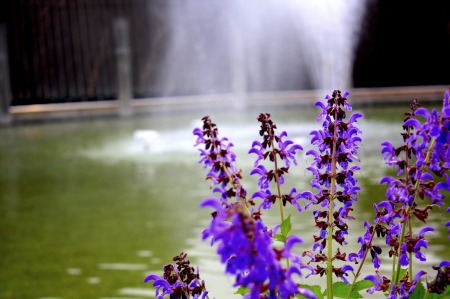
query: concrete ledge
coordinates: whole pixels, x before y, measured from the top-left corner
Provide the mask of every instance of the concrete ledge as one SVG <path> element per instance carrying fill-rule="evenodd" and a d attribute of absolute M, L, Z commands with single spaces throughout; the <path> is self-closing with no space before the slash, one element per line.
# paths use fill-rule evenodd
<path fill-rule="evenodd" d="M 233 94 L 168 97 L 137 99 L 130 101 L 134 113 L 145 113 L 159 111 L 189 110 L 202 108 L 256 106 L 274 106 L 292 105 L 311 106 L 315 102 L 324 98 L 325 94 L 332 91 L 303 90 L 305 91 L 293 91 L 271 92 L 249 93 L 245 95 L 245 99 L 239 99 Z M 90 102 L 13 106 L 8 109 L 13 122 L 53 119 L 76 118 L 81 118 L 103 116 L 119 116 L 119 105 L 117 101 L 102 101 L 98 102 Z M 446 86 L 417 86 L 413 87 L 356 88 L 351 91 L 352 106 L 365 105 L 394 104 L 409 102 L 418 96 L 422 102 L 436 102 L 442 100 L 444 93 L 450 87 Z"/>

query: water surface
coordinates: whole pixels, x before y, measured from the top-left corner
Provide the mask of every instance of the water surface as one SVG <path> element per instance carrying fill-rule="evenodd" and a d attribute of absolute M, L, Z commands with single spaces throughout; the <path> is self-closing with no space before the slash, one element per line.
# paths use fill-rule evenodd
<path fill-rule="evenodd" d="M 208 242 L 201 242 L 200 233 L 209 224 L 209 211 L 199 209 L 198 205 L 203 198 L 210 195 L 209 183 L 204 180 L 206 170 L 198 163 L 198 153 L 192 146 L 196 139 L 191 135 L 193 128 L 201 125 L 200 118 L 206 113 L 200 112 L 151 115 L 128 120 L 108 119 L 33 124 L 0 128 L 0 298 L 153 298 L 153 287 L 141 283 L 147 273 L 161 273 L 162 266 L 182 251 L 187 252 L 194 264 L 198 264 L 212 296 L 218 298 L 239 298 L 230 287 L 233 283 L 232 278 L 222 276 L 223 269 Z M 404 108 L 361 108 L 366 117 L 359 122 L 364 136 L 360 155 L 362 171 L 356 174 L 362 189 L 354 213 L 358 220 L 351 224 L 348 251 L 357 251 L 356 239 L 362 232 L 362 219 L 373 217 L 372 203 L 382 200 L 386 186 L 378 186 L 378 181 L 390 171 L 381 162 L 380 143 L 387 139 L 400 146 L 400 131 Z M 255 158 L 246 154 L 253 140 L 259 139 L 256 117 L 260 111 L 246 111 L 236 112 L 211 110 L 209 114 L 218 125 L 221 136 L 227 136 L 234 143 L 239 165 L 245 176 L 250 172 Z M 320 127 L 315 121 L 318 110 L 291 109 L 267 109 L 280 130 L 286 130 L 291 138 L 308 150 L 309 132 Z M 444 225 L 448 216 L 444 211 L 434 211 L 428 223 L 439 227 L 429 246 L 427 268 L 444 258 L 449 260 L 447 232 Z M 297 249 L 299 253 L 312 244 L 311 234 L 315 231 L 310 214 L 300 214 L 294 209 L 288 209 L 294 224 L 294 232 L 305 240 L 305 247 Z M 285 188 L 309 189 L 310 173 L 304 170 L 308 162 L 304 154 L 298 154 L 299 168 L 291 169 Z M 279 222 L 279 216 L 275 210 L 264 213 L 264 221 L 271 226 Z M 243 182 L 249 193 L 256 190 L 255 179 L 246 177 Z"/>

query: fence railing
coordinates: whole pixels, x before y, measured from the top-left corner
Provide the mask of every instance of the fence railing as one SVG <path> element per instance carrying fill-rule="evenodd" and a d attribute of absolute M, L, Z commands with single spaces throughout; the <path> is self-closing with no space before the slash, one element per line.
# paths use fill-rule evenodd
<path fill-rule="evenodd" d="M 12 105 L 23 105 L 49 103 L 95 101 L 117 99 L 119 95 L 118 70 L 120 66 L 117 61 L 118 57 L 124 58 L 117 51 L 118 44 L 115 36 L 113 22 L 118 19 L 127 20 L 129 29 L 130 61 L 131 94 L 135 97 L 145 97 L 152 96 L 152 89 L 149 83 L 156 74 L 156 61 L 154 51 L 158 51 L 157 38 L 161 35 L 162 23 L 158 21 L 158 10 L 164 9 L 164 4 L 159 4 L 146 0 L 10 0 L 6 17 L 11 85 Z"/>

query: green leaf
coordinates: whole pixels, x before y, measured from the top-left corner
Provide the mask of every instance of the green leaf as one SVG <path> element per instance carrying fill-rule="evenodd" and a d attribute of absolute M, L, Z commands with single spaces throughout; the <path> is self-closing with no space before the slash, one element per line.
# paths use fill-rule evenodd
<path fill-rule="evenodd" d="M 251 289 L 241 286 L 240 286 L 236 292 L 233 294 L 239 294 L 243 296 L 251 291 L 249 290 Z"/>
<path fill-rule="evenodd" d="M 334 297 L 343 298 L 347 298 L 348 293 L 350 289 L 350 285 L 348 285 L 341 281 L 337 282 L 336 281 L 333 285 L 333 293 Z M 353 291 L 350 296 L 349 298 L 355 299 L 362 298 L 362 296 L 357 292 L 355 292 Z"/>
<path fill-rule="evenodd" d="M 428 295 L 427 299 L 450 299 L 450 285 L 448 285 L 445 290 L 442 294 L 432 293 L 428 293 Z"/>
<path fill-rule="evenodd" d="M 361 280 L 357 282 L 356 282 L 354 287 L 352 291 L 354 291 L 358 292 L 364 290 L 365 290 L 374 286 L 373 282 L 369 280 Z"/>
<path fill-rule="evenodd" d="M 371 281 L 365 280 L 361 280 L 357 282 L 356 282 L 351 292 L 349 297 L 350 299 L 354 299 L 363 298 L 363 296 L 358 292 L 372 287 L 373 287 L 373 283 Z M 350 284 L 348 285 L 343 282 L 339 281 L 340 282 L 335 282 L 333 285 L 333 294 L 335 297 L 342 298 L 347 298 L 351 285 Z"/>
<path fill-rule="evenodd" d="M 314 292 L 314 293 L 317 297 L 317 299 L 324 299 L 323 295 L 322 294 L 321 287 L 319 285 L 315 285 L 311 286 L 310 285 L 300 284 L 299 288 L 305 288 L 310 290 Z M 304 297 L 298 294 L 295 296 L 300 299 L 303 299 Z"/>
<path fill-rule="evenodd" d="M 438 298 L 443 299 L 445 298 L 446 299 L 450 298 L 450 285 L 447 285 L 447 286 L 443 294 L 441 294 L 441 297 Z"/>
<path fill-rule="evenodd" d="M 284 243 L 286 239 L 287 238 L 279 234 L 276 235 L 275 236 L 274 234 L 273 239 L 277 241 L 282 242 Z"/>
<path fill-rule="evenodd" d="M 281 231 L 281 235 L 285 237 L 287 237 L 288 233 L 290 232 L 292 228 L 290 218 L 290 214 L 282 223 L 280 227 Z"/>
<path fill-rule="evenodd" d="M 420 299 L 424 298 L 425 293 L 425 289 L 422 283 L 419 281 L 416 285 L 416 286 L 413 292 L 410 297 L 412 299 Z"/>
<path fill-rule="evenodd" d="M 437 295 L 437 299 L 449 299 L 450 297 L 450 285 L 448 285 L 445 290 L 443 294 L 434 294 L 432 295 Z M 427 297 L 430 298 L 430 297 L 431 296 Z"/>

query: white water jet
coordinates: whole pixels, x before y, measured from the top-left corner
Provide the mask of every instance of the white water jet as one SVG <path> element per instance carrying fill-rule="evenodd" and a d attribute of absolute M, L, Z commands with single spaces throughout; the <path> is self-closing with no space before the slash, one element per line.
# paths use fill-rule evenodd
<path fill-rule="evenodd" d="M 159 77 L 158 88 L 161 94 L 167 96 L 173 95 L 226 93 L 233 92 L 240 97 L 247 92 L 317 89 L 330 91 L 337 88 L 344 89 L 352 86 L 352 72 L 355 48 L 366 4 L 364 0 L 231 0 L 224 1 L 202 0 L 189 0 L 185 1 L 171 0 L 169 6 L 167 48 L 163 64 L 163 71 Z"/>
<path fill-rule="evenodd" d="M 365 1 L 357 0 L 322 0 L 318 1 L 298 0 L 290 1 L 293 9 L 291 10 L 293 18 L 295 18 L 301 44 L 301 52 L 305 61 L 315 89 L 330 91 L 336 89 L 347 89 L 352 87 L 352 72 L 355 53 L 366 5 Z"/>

